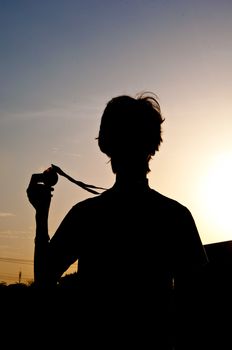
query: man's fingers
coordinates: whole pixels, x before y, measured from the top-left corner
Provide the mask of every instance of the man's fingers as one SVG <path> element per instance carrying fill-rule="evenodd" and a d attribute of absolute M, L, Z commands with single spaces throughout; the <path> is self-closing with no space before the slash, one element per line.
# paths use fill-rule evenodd
<path fill-rule="evenodd" d="M 54 188 L 43 184 L 37 184 L 39 183 L 34 184 L 32 181 L 32 185 L 30 182 L 30 184 L 26 191 L 29 198 L 47 198 L 52 197 L 52 193 L 54 190 Z"/>
<path fill-rule="evenodd" d="M 37 184 L 43 181 L 43 177 L 41 173 L 37 173 L 39 174 L 32 174 L 29 185 L 29 187 Z"/>

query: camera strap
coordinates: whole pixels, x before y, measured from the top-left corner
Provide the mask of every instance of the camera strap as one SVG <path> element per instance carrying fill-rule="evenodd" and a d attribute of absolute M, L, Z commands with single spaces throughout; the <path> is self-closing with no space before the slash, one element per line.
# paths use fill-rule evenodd
<path fill-rule="evenodd" d="M 98 194 L 100 193 L 94 190 L 95 189 L 106 190 L 106 188 L 104 188 L 88 184 L 85 183 L 81 181 L 79 181 L 73 178 L 67 174 L 59 167 L 53 164 L 51 164 L 52 168 L 56 171 L 57 174 L 66 178 L 73 183 L 79 186 L 89 192 L 94 194 Z"/>

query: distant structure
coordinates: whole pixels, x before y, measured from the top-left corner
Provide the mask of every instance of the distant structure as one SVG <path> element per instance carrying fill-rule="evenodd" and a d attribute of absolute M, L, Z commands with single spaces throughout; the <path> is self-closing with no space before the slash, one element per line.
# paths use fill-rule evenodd
<path fill-rule="evenodd" d="M 20 269 L 19 274 L 19 278 L 18 283 L 21 283 L 22 273 Z"/>
<path fill-rule="evenodd" d="M 219 289 L 232 290 L 232 240 L 226 241 L 208 244 L 204 245 L 205 250 L 209 260 L 209 263 L 207 273 L 208 281 L 209 285 L 213 288 Z"/>

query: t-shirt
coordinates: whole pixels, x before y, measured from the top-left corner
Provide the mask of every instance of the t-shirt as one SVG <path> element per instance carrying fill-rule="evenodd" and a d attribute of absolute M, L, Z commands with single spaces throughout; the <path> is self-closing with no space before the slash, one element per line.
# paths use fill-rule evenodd
<path fill-rule="evenodd" d="M 176 201 L 165 196 L 150 188 L 147 180 L 127 187 L 116 182 L 112 188 L 93 198 L 89 198 L 74 205 L 68 213 L 51 239 L 49 245 L 50 267 L 52 273 L 57 276 L 61 276 L 71 264 L 78 260 L 78 277 L 81 288 L 101 294 L 119 293 L 130 294 L 135 291 L 139 294 L 146 292 L 148 296 L 153 293 L 172 289 L 176 276 L 184 276 L 191 273 L 207 263 L 207 257 L 194 220 L 189 210 L 184 206 Z"/>

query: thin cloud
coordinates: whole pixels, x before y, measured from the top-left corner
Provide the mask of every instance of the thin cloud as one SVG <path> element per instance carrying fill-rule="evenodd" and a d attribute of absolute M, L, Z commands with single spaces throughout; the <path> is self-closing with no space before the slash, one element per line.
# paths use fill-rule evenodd
<path fill-rule="evenodd" d="M 81 154 L 77 153 L 71 152 L 62 151 L 62 150 L 56 147 L 54 147 L 53 146 L 52 151 L 54 154 L 58 154 L 72 157 L 79 157 L 77 158 L 81 157 Z"/>
<path fill-rule="evenodd" d="M 15 216 L 15 214 L 7 212 L 0 212 L 0 218 L 13 217 Z"/>
<path fill-rule="evenodd" d="M 20 237 L 20 239 L 25 239 L 25 240 L 29 239 L 29 240 L 33 239 L 33 230 L 19 230 L 13 229 L 15 230 L 9 229 L 5 230 L 0 230 L 0 239 L 5 239 L 9 240 L 10 239 L 14 239 Z M 2 246 L 0 243 L 0 251 Z"/>

